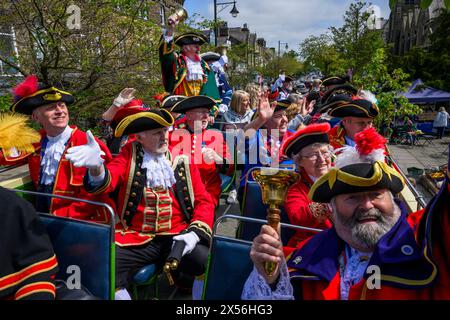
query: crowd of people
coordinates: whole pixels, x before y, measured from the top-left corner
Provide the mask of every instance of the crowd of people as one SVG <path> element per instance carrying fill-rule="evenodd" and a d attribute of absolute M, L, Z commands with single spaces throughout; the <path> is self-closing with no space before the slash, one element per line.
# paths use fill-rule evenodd
<path fill-rule="evenodd" d="M 232 182 L 228 192 L 227 203 L 243 202 L 245 184 L 252 178 L 246 174 L 253 168 L 264 166 L 296 170 L 301 176 L 288 190 L 285 208 L 291 224 L 325 230 L 317 235 L 304 231 L 297 232 L 283 248 L 278 231 L 266 225 L 254 240 L 250 256 L 255 266 L 244 287 L 242 297 L 248 299 L 450 299 L 449 221 L 448 184 L 425 210 L 409 214 L 396 196 L 404 188 L 404 179 L 386 160 L 385 139 L 376 132 L 373 123 L 379 112 L 374 94 L 353 87 L 348 76 L 330 76 L 313 80 L 308 88 L 295 90 L 292 76 L 283 71 L 270 86 L 252 82 L 242 90 L 233 90 L 226 78 L 227 57 L 211 52 L 200 55 L 200 47 L 207 41 L 203 35 L 191 32 L 174 37 L 177 21 L 172 15 L 160 40 L 159 49 L 164 93 L 156 95 L 159 102 L 152 106 L 135 97 L 136 89 L 124 88 L 102 115 L 108 138 L 105 142 L 69 124 L 72 95 L 55 87 L 40 87 L 36 76 L 29 76 L 14 89 L 13 113 L 28 115 L 42 127 L 39 139 L 33 143 L 31 151 L 0 142 L 2 165 L 28 163 L 30 176 L 37 191 L 48 194 L 67 195 L 109 204 L 116 211 L 116 299 L 131 299 L 128 290 L 130 279 L 136 270 L 150 264 L 162 266 L 177 243 L 183 246 L 179 268 L 170 275 L 179 287 L 201 287 L 212 239 L 212 229 L 226 177 L 233 177 L 238 169 L 241 173 L 240 181 Z M 55 298 L 53 277 L 58 267 L 47 237 L 43 236 L 35 215 L 20 199 L 0 189 L 0 194 L 10 205 L 1 209 L 6 217 L 9 210 L 30 211 L 30 216 L 3 226 L 13 232 L 13 226 L 18 225 L 19 232 L 14 233 L 23 247 L 19 256 L 10 248 L 2 256 L 0 279 L 0 298 Z M 35 211 L 98 223 L 109 223 L 107 212 L 88 203 L 79 204 L 62 199 L 37 197 Z M 380 268 L 381 287 L 370 290 L 367 269 L 374 264 Z M 278 264 L 273 274 L 268 275 L 263 267 L 267 261 Z M 29 277 L 29 268 L 36 268 L 39 277 Z M 37 251 L 27 248 L 34 245 L 39 246 Z M 10 246 L 12 240 L 1 243 Z M 30 222 L 34 228 L 25 228 Z"/>

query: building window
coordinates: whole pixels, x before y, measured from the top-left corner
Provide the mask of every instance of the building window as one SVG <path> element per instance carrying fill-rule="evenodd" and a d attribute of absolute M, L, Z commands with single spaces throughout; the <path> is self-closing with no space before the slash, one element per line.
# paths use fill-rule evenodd
<path fill-rule="evenodd" d="M 14 29 L 13 27 L 0 26 L 0 55 L 12 63 L 17 64 L 16 59 L 17 61 L 18 53 L 16 41 Z M 7 75 L 12 75 L 17 74 L 17 70 L 0 60 L 0 75 L 4 76 Z"/>

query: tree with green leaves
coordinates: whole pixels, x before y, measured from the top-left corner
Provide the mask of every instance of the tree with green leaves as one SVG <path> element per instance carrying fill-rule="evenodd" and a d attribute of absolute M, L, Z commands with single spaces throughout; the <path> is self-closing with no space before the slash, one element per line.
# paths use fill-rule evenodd
<path fill-rule="evenodd" d="M 381 31 L 369 29 L 367 25 L 369 14 L 366 9 L 366 3 L 360 0 L 357 0 L 353 3 L 351 3 L 344 16 L 344 23 L 340 28 L 330 27 L 331 32 L 334 45 L 336 49 L 345 60 L 345 69 L 352 68 L 355 75 L 364 71 L 366 63 L 371 60 L 373 53 L 379 48 L 384 47 L 384 43 L 381 35 Z"/>
<path fill-rule="evenodd" d="M 20 75 L 37 74 L 44 85 L 54 85 L 75 95 L 76 102 L 71 109 L 72 121 L 84 128 L 94 123 L 85 123 L 85 119 L 98 119 L 104 110 L 110 105 L 113 98 L 125 87 L 133 87 L 137 89 L 137 95 L 149 102 L 151 96 L 162 91 L 160 67 L 156 50 L 161 32 L 160 27 L 149 17 L 149 13 L 159 11 L 156 3 L 143 0 L 84 0 L 75 2 L 80 10 L 80 28 L 70 28 L 68 24 L 73 14 L 68 8 L 74 2 L 70 0 L 47 1 L 43 0 L 22 0 L 0 3 L 0 25 L 14 27 L 18 52 L 18 60 L 4 55 L 0 48 L 0 60 L 8 65 Z M 21 79 L 13 78 L 16 83 Z"/>
<path fill-rule="evenodd" d="M 364 73 L 355 76 L 353 80 L 355 85 L 366 90 L 368 90 L 376 94 L 380 111 L 375 120 L 378 127 L 384 126 L 389 127 L 391 123 L 397 118 L 407 115 L 416 115 L 422 112 L 419 106 L 409 103 L 407 98 L 399 94 L 406 91 L 410 84 L 408 80 L 409 75 L 400 68 L 392 70 L 388 70 L 388 56 L 384 47 L 377 49 L 372 58 L 366 65 Z"/>
<path fill-rule="evenodd" d="M 328 34 L 322 34 L 318 36 L 312 35 L 306 38 L 300 45 L 300 56 L 304 64 L 306 72 L 318 69 L 327 75 L 334 74 L 341 74 L 345 72 L 344 66 L 345 62 L 334 45 L 332 37 Z"/>

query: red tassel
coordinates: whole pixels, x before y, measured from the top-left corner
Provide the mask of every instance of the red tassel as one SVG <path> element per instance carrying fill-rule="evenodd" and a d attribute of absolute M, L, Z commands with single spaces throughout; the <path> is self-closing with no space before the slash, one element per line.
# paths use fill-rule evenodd
<path fill-rule="evenodd" d="M 36 75 L 30 75 L 26 77 L 26 78 L 23 82 L 16 86 L 13 90 L 14 96 L 21 98 L 29 96 L 38 91 L 38 79 Z"/>
<path fill-rule="evenodd" d="M 362 155 L 368 155 L 373 151 L 379 149 L 385 149 L 386 139 L 377 132 L 375 128 L 371 127 L 364 130 L 356 134 L 355 137 L 356 148 L 358 152 Z"/>

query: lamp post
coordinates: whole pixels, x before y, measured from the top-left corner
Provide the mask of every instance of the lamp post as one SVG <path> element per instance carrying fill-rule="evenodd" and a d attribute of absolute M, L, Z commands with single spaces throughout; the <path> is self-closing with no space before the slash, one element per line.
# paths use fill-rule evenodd
<path fill-rule="evenodd" d="M 281 44 L 285 44 L 285 50 L 289 49 L 288 48 L 288 43 L 284 42 L 278 41 L 278 55 L 280 58 L 280 54 Z"/>
<path fill-rule="evenodd" d="M 233 4 L 233 7 L 230 13 L 234 19 L 237 16 L 239 12 L 236 7 L 236 1 L 226 2 L 218 3 L 217 0 L 214 0 L 214 27 L 215 41 L 214 43 L 217 48 L 217 35 L 218 31 L 217 20 L 217 14 L 219 13 L 227 7 L 232 4 Z M 220 6 L 221 6 L 221 8 L 218 13 L 217 11 L 217 7 Z"/>

